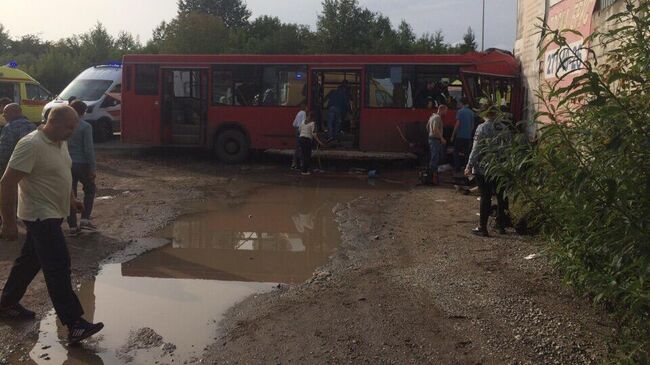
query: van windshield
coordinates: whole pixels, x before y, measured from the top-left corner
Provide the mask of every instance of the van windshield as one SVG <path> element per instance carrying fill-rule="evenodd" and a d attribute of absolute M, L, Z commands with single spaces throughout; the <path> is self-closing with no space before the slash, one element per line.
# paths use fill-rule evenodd
<path fill-rule="evenodd" d="M 75 80 L 62 91 L 58 98 L 66 101 L 72 97 L 84 101 L 95 101 L 100 99 L 112 84 L 113 80 L 104 80 L 80 79 L 79 80 Z"/>

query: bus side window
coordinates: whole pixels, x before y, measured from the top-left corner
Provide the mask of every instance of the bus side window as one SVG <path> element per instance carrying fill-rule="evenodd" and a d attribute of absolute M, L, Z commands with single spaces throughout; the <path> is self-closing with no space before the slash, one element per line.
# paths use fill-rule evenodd
<path fill-rule="evenodd" d="M 263 69 L 263 78 L 258 105 L 267 106 L 297 106 L 306 100 L 306 95 L 303 95 L 306 85 L 306 67 L 302 66 L 265 66 Z"/>
<path fill-rule="evenodd" d="M 228 71 L 213 69 L 213 105 L 233 105 L 233 88 L 232 72 Z"/>
<path fill-rule="evenodd" d="M 414 85 L 411 81 L 412 77 L 413 68 L 408 66 L 392 65 L 394 66 L 373 66 L 368 68 L 367 77 L 367 105 L 372 108 L 413 108 L 413 89 Z"/>
<path fill-rule="evenodd" d="M 136 69 L 135 92 L 138 95 L 159 95 L 159 65 L 136 65 Z"/>

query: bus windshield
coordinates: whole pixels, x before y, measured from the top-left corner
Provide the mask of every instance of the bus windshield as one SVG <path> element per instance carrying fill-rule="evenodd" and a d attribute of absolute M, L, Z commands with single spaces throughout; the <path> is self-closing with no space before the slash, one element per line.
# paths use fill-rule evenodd
<path fill-rule="evenodd" d="M 67 100 L 72 97 L 84 101 L 95 101 L 100 99 L 112 84 L 113 80 L 104 80 L 78 79 L 80 80 L 75 80 L 62 91 L 58 98 L 62 100 Z"/>

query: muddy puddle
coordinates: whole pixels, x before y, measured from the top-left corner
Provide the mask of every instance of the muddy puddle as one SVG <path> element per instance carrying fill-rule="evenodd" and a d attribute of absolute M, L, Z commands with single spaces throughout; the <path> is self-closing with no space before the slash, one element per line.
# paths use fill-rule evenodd
<path fill-rule="evenodd" d="M 220 193 L 207 195 L 220 197 L 197 202 L 189 202 L 185 213 L 154 237 L 163 242 L 161 247 L 140 255 L 128 262 L 104 264 L 94 281 L 83 282 L 78 289 L 88 320 L 104 322 L 106 326 L 99 336 L 79 347 L 69 348 L 65 346 L 66 331 L 57 320 L 53 310 L 41 321 L 38 341 L 30 354 L 30 362 L 40 364 L 170 364 L 199 363 L 205 347 L 214 342 L 220 321 L 227 310 L 246 297 L 271 291 L 280 283 L 300 283 L 310 278 L 316 268 L 325 265 L 341 241 L 334 213 L 346 203 L 363 196 L 381 196 L 387 192 L 405 189 L 399 179 L 368 180 L 353 179 L 314 179 L 307 182 L 233 187 L 236 193 L 223 194 L 224 186 L 214 188 Z"/>

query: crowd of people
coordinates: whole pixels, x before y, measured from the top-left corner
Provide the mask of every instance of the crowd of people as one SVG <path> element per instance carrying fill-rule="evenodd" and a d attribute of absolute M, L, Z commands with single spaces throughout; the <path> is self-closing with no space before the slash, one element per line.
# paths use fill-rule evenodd
<path fill-rule="evenodd" d="M 464 173 L 468 180 L 473 179 L 478 187 L 481 197 L 479 226 L 472 230 L 473 234 L 488 237 L 487 221 L 492 211 L 492 197 L 496 195 L 497 205 L 496 210 L 497 214 L 496 223 L 499 232 L 504 233 L 509 221 L 507 212 L 508 204 L 505 194 L 496 180 L 488 176 L 485 155 L 485 145 L 501 133 L 509 129 L 497 119 L 497 110 L 486 103 L 481 103 L 481 109 L 477 111 L 473 110 L 468 98 L 462 98 L 459 103 L 454 102 L 452 109 L 456 109 L 455 123 L 449 142 L 445 137 L 443 119 L 450 109 L 443 85 L 430 82 L 425 89 L 418 97 L 420 103 L 426 103 L 427 108 L 436 110 L 430 117 L 426 125 L 429 155 L 427 168 L 424 174 L 427 184 L 436 185 L 440 184 L 439 171 L 440 166 L 446 159 L 448 143 L 453 143 L 452 162 L 453 170 L 457 173 Z M 322 146 L 337 137 L 341 110 L 345 110 L 346 90 L 345 84 L 328 94 L 328 138 L 324 143 L 320 141 L 316 132 L 316 113 L 307 111 L 305 103 L 301 104 L 300 109 L 292 124 L 296 135 L 296 145 L 292 161 L 292 168 L 300 170 L 303 175 L 309 175 L 312 150 L 315 143 Z"/>
<path fill-rule="evenodd" d="M 474 179 L 480 193 L 480 211 L 479 226 L 473 229 L 472 233 L 485 237 L 489 236 L 487 224 L 492 211 L 492 197 L 496 194 L 496 227 L 500 233 L 504 233 L 509 221 L 508 216 L 508 203 L 503 190 L 496 180 L 487 174 L 488 164 L 486 144 L 494 143 L 496 137 L 508 132 L 508 128 L 497 118 L 498 114 L 496 109 L 484 105 L 479 114 L 471 108 L 468 98 L 463 98 L 456 114 L 456 121 L 450 140 L 453 144 L 452 161 L 454 171 L 458 173 L 463 171 L 465 177 Z M 443 118 L 448 111 L 447 105 L 440 104 L 437 111 L 431 115 L 427 125 L 427 130 L 429 141 L 429 162 L 426 176 L 430 179 L 429 183 L 433 185 L 439 185 L 438 169 L 446 154 L 446 141 L 443 134 Z"/>
<path fill-rule="evenodd" d="M 19 256 L 14 262 L 0 297 L 0 318 L 15 320 L 32 320 L 36 318 L 35 312 L 23 307 L 20 302 L 37 273 L 42 270 L 49 295 L 59 319 L 68 329 L 68 344 L 75 344 L 99 332 L 103 327 L 103 323 L 89 323 L 83 317 L 84 311 L 72 286 L 70 257 L 62 226 L 63 220 L 68 219 L 69 235 L 78 235 L 83 230 L 91 232 L 97 230 L 90 220 L 95 191 L 95 159 L 91 125 L 81 119 L 86 111 L 86 104 L 78 100 L 70 100 L 69 105 L 52 109 L 44 125 L 38 126 L 24 118 L 20 104 L 0 100 L 0 105 L 5 123 L 0 134 L 0 164 L 3 174 L 0 184 L 0 213 L 2 220 L 0 238 L 7 240 L 16 240 L 18 236 L 18 220 L 23 222 L 26 232 L 25 240 Z M 77 186 L 80 181 L 84 191 L 84 204 L 76 200 Z M 81 213 L 81 222 L 77 225 L 77 213 Z"/>

